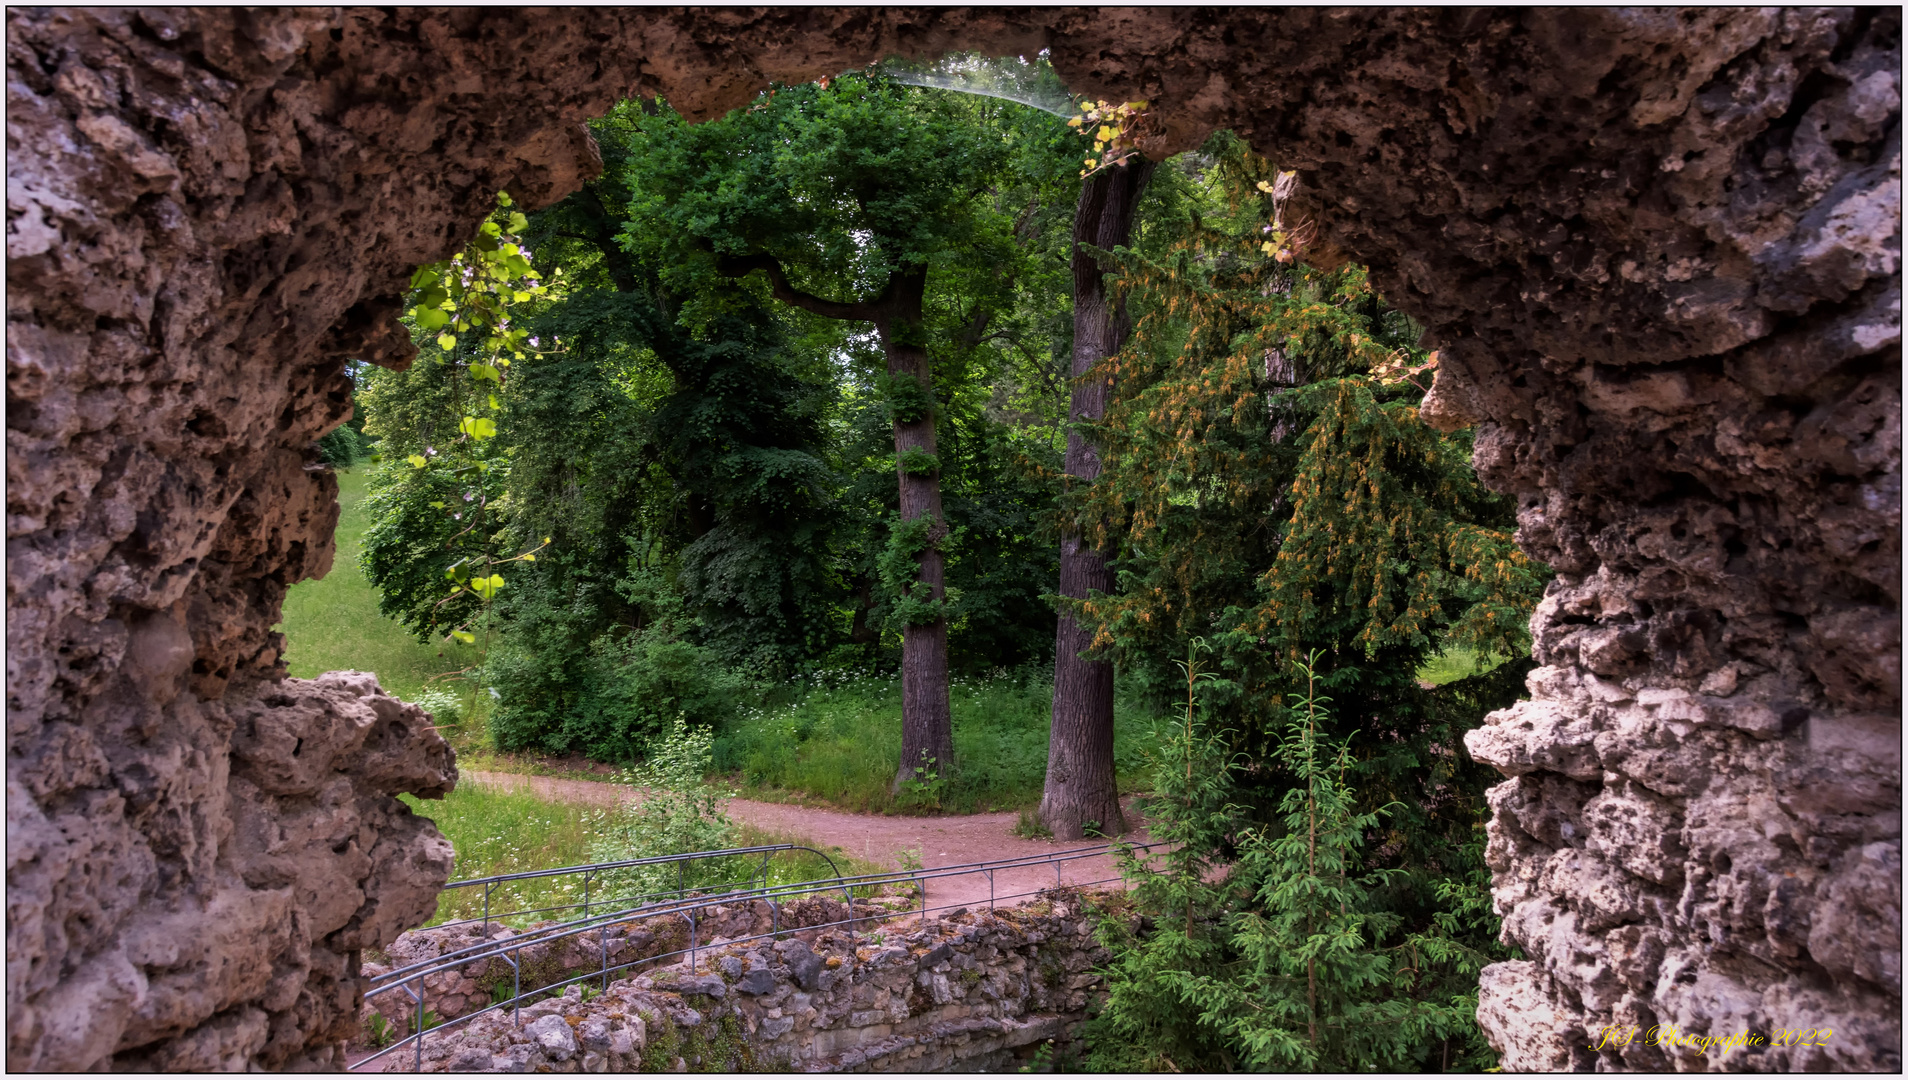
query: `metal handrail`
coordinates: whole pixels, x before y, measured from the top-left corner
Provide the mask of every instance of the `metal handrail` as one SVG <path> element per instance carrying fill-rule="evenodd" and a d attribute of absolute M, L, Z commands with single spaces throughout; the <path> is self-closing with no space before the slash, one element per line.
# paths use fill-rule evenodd
<path fill-rule="evenodd" d="M 565 927 L 579 926 L 592 930 L 605 917 L 611 922 L 668 913 L 676 909 L 649 910 L 666 902 L 659 901 L 614 909 L 606 915 L 591 916 L 587 909 L 655 894 L 642 894 L 632 897 L 502 913 L 484 916 L 485 929 L 492 918 L 560 910 L 566 907 L 586 907 L 582 918 L 515 933 L 507 946 L 499 946 L 486 939 L 374 977 L 374 987 L 428 967 L 424 974 L 476 961 L 500 948 L 516 949 L 565 936 Z M 635 866 L 686 862 L 694 859 L 807 850 L 823 858 L 835 872 L 833 878 L 814 879 L 792 887 L 814 886 L 806 891 L 815 892 L 844 881 L 835 863 L 823 852 L 805 845 L 778 844 L 593 864 L 485 878 L 446 884 L 440 891 L 503 880 L 581 872 L 597 872 Z M 738 882 L 699 887 L 694 905 L 703 906 L 728 898 L 751 899 L 760 888 L 739 890 L 732 887 Z M 429 929 L 467 925 L 480 920 L 470 919 L 445 922 Z"/>
<path fill-rule="evenodd" d="M 780 918 L 776 898 L 842 890 L 846 899 L 847 919 L 800 928 L 805 931 L 847 926 L 852 941 L 857 923 L 884 922 L 956 908 L 955 904 L 928 907 L 926 881 L 984 872 L 990 880 L 990 910 L 1000 901 L 1040 895 L 1046 888 L 1000 897 L 993 892 L 996 872 L 1052 863 L 1058 888 L 1062 882 L 1062 863 L 1119 849 L 1151 852 L 1159 843 L 1132 844 L 1116 842 L 1040 854 L 927 868 L 821 879 L 712 895 L 688 897 L 593 915 L 515 935 L 506 942 L 483 942 L 375 977 L 365 999 L 400 988 L 412 998 L 418 1030 L 350 1066 L 352 1070 L 408 1046 L 415 1047 L 415 1068 L 421 1070 L 422 1039 L 429 1032 L 465 1024 L 479 1016 L 509 1006 L 520 1013 L 524 996 L 517 954 L 524 948 L 596 931 L 605 932 L 613 923 L 681 914 L 690 923 L 690 946 L 610 967 L 606 952 L 599 969 L 531 990 L 529 994 L 547 994 L 586 980 L 600 979 L 606 990 L 610 974 L 688 953 L 693 971 L 698 950 L 696 912 L 715 904 L 767 900 Z M 494 957 L 510 963 L 515 973 L 512 997 L 431 1028 L 423 1028 L 423 998 L 418 987 L 426 976 Z M 852 890 L 902 882 L 914 884 L 920 891 L 921 907 L 876 914 L 856 915 Z M 679 861 L 734 853 L 726 851 L 659 857 L 632 863 Z M 775 938 L 786 932 L 780 929 L 731 940 L 726 945 Z M 1088 887 L 1120 880 L 1118 876 L 1074 883 L 1074 887 Z M 559 871 L 527 872 L 526 876 L 549 875 Z M 816 850 L 786 844 L 780 849 Z M 576 872 L 590 867 L 561 868 L 563 872 Z"/>
<path fill-rule="evenodd" d="M 675 892 L 679 895 L 686 890 L 681 884 L 680 865 L 694 860 L 743 856 L 760 854 L 764 857 L 761 871 L 745 880 L 750 883 L 766 877 L 768 856 L 785 851 L 809 851 L 825 861 L 837 879 L 840 875 L 839 867 L 827 853 L 807 845 L 776 844 L 678 854 L 503 874 L 447 883 L 439 889 L 440 898 L 453 890 L 483 887 L 483 909 L 480 917 L 445 921 L 435 926 L 459 926 L 481 922 L 487 930 L 489 921 L 515 916 L 543 914 L 581 907 L 586 916 L 591 908 L 600 904 L 618 903 L 669 892 L 665 890 L 597 901 L 589 897 L 590 880 L 597 874 L 621 869 L 674 863 L 679 865 L 679 885 Z M 581 902 L 499 912 L 490 911 L 491 896 L 497 885 L 517 881 L 583 874 L 585 895 Z M 745 882 L 729 882 L 711 886 L 703 886 L 703 890 L 729 888 Z"/>
<path fill-rule="evenodd" d="M 439 892 L 480 885 L 585 872 L 598 872 L 647 865 L 653 865 L 697 859 L 777 852 L 789 850 L 807 850 L 822 856 L 834 868 L 833 860 L 817 849 L 803 845 L 787 844 L 775 844 L 750 847 L 686 853 L 601 863 L 597 863 L 496 875 L 446 883 Z"/>

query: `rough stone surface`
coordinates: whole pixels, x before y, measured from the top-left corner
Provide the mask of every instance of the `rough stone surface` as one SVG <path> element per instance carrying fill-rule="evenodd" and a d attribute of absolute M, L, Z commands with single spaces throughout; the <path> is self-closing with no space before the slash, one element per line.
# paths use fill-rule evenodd
<path fill-rule="evenodd" d="M 852 940 L 839 927 L 811 932 L 812 942 L 793 937 L 738 942 L 699 953 L 694 971 L 688 961 L 615 982 L 586 1002 L 579 986 L 512 1012 L 503 1008 L 426 1035 L 421 1050 L 403 1046 L 366 1068 L 408 1072 L 420 1057 L 424 1072 L 756 1071 L 849 1072 L 995 1071 L 1010 1066 L 1036 1042 L 1069 1038 L 1102 988 L 1089 969 L 1108 960 L 1081 908 L 1092 900 L 1075 890 L 1055 890 L 1031 907 L 887 927 Z"/>
<path fill-rule="evenodd" d="M 417 1006 L 409 992 L 417 991 L 423 1007 L 443 1021 L 458 1018 L 491 1005 L 499 987 L 527 993 L 606 968 L 625 969 L 625 976 L 675 961 L 692 946 L 689 917 L 674 912 L 611 924 L 597 934 L 541 939 L 533 932 L 558 924 L 542 920 L 516 929 L 498 922 L 470 922 L 405 931 L 387 946 L 366 956 L 360 970 L 369 982 L 356 1033 L 367 1050 L 373 1015 L 383 1017 L 387 1031 L 411 1031 Z M 728 941 L 790 930 L 794 936 L 778 944 L 803 988 L 811 990 L 822 962 L 802 942 L 814 939 L 822 925 L 848 928 L 850 913 L 846 902 L 822 896 L 772 906 L 769 902 L 719 903 L 693 910 L 696 944 L 705 949 Z M 880 898 L 853 902 L 853 922 L 856 929 L 870 928 L 913 902 L 907 898 Z M 459 951 L 512 941 L 527 934 L 533 940 L 512 950 L 512 962 L 489 955 L 460 962 Z M 744 993 L 759 993 L 760 978 L 745 974 L 741 961 L 730 958 L 724 972 Z M 377 980 L 391 972 L 413 967 L 402 982 L 381 989 Z M 727 993 L 725 980 L 711 976 L 717 993 Z"/>
<path fill-rule="evenodd" d="M 273 626 L 286 585 L 328 568 L 336 492 L 309 445 L 349 413 L 342 357 L 403 364 L 409 345 L 391 320 L 409 270 L 461 244 L 501 186 L 532 208 L 561 197 L 597 166 L 578 121 L 630 93 L 661 93 L 697 117 L 740 104 L 771 79 L 804 80 L 894 53 L 1051 51 L 1057 69 L 1080 91 L 1157 103 L 1160 154 L 1230 126 L 1299 174 L 1317 234 L 1308 259 L 1360 258 L 1385 294 L 1425 323 L 1442 362 L 1424 412 L 1438 424 L 1478 423 L 1477 470 L 1520 501 L 1521 542 L 1560 573 L 1536 617 L 1532 698 L 1471 737 L 1472 752 L 1506 772 L 1489 829 L 1497 902 L 1529 966 L 1495 970 L 1486 1027 L 1507 1055 L 1550 1042 L 1525 1016 L 1584 1034 L 1612 1024 L 1674 1024 L 1702 1034 L 1832 1025 L 1830 1046 L 1718 1057 L 1632 1044 L 1595 1052 L 1601 1067 L 1899 1067 L 1900 16 L 1894 9 L 647 9 L 8 10 L 8 1064 L 21 1068 L 293 1062 L 320 1055 L 354 1009 L 350 950 L 313 930 L 355 888 L 392 914 L 409 885 L 344 856 L 307 915 L 285 845 L 327 852 L 313 830 L 266 835 L 299 806 L 341 806 L 304 763 L 269 760 L 271 741 L 346 692 L 283 682 Z M 358 813 L 361 857 L 427 839 L 390 808 Z M 420 734 L 412 763 L 375 782 L 344 766 L 355 807 L 421 781 L 433 752 Z M 248 879 L 243 842 L 268 845 Z"/>

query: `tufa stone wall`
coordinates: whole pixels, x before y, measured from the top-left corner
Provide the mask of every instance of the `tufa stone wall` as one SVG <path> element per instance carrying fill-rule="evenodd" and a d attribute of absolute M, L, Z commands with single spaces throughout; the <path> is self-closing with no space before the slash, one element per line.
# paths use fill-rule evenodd
<path fill-rule="evenodd" d="M 1483 1021 L 1513 1067 L 1899 1067 L 1900 13 L 1893 9 L 1217 9 L 61 10 L 8 10 L 8 1064 L 75 1070 L 189 1052 L 266 1065 L 306 1060 L 352 1012 L 350 944 L 335 985 L 285 1007 L 287 989 L 172 977 L 194 962 L 138 945 L 162 919 L 181 921 L 162 941 L 221 940 L 210 928 L 292 886 L 242 874 L 236 821 L 271 819 L 285 796 L 245 783 L 237 731 L 293 725 L 316 694 L 347 712 L 349 693 L 284 682 L 273 626 L 286 585 L 326 570 L 336 501 L 309 443 L 348 415 L 342 357 L 404 364 L 408 338 L 393 322 L 410 269 L 455 250 L 503 187 L 531 209 L 562 197 L 597 165 L 579 122 L 624 95 L 661 93 L 694 117 L 740 105 L 771 79 L 805 80 L 895 53 L 1050 51 L 1058 71 L 1084 93 L 1155 102 L 1161 155 L 1229 126 L 1300 175 L 1317 236 L 1309 260 L 1362 259 L 1382 292 L 1424 323 L 1442 361 L 1425 414 L 1442 425 L 1476 424 L 1479 475 L 1519 499 L 1522 543 L 1560 575 L 1536 616 L 1533 697 L 1472 736 L 1472 752 L 1506 772 L 1490 824 L 1497 902 L 1528 960 L 1488 972 Z M 1837 1031 L 1826 1049 L 1671 1061 L 1641 1045 L 1585 1049 L 1601 1026 L 1667 1022 L 1717 1035 L 1820 1023 Z M 271 967 L 279 920 L 256 916 L 230 967 Z M 428 737 L 416 736 L 408 780 L 419 793 L 441 789 Z M 396 809 L 360 843 L 424 842 Z M 378 870 L 334 880 L 384 896 Z"/>
<path fill-rule="evenodd" d="M 798 1071 L 803 1072 L 992 1071 L 1013 1064 L 1016 1050 L 1047 1039 L 1066 1039 L 1082 1019 L 1099 980 L 1091 969 L 1107 959 L 1076 891 L 1054 891 L 1043 903 L 991 913 L 959 911 L 944 919 L 887 926 L 851 939 L 841 928 L 788 933 L 781 939 L 721 945 L 667 968 L 611 983 L 600 995 L 587 983 L 521 1008 L 484 1014 L 447 1033 L 426 1035 L 422 1051 L 424 1072 Z M 407 1046 L 380 1060 L 388 1071 L 410 1071 L 418 1051 Z"/>
<path fill-rule="evenodd" d="M 339 1046 L 352 1030 L 360 954 L 429 916 L 453 857 L 448 843 L 393 796 L 402 791 L 441 796 L 456 780 L 450 752 L 420 709 L 382 694 L 371 675 L 334 671 L 313 682 L 286 680 L 254 696 L 143 702 L 112 686 L 116 742 L 71 735 L 63 765 L 114 785 L 85 799 L 40 801 L 46 774 L 30 774 L 9 788 L 8 981 L 11 1067 L 52 1070 L 82 1061 L 117 1070 L 242 1070 L 254 1063 L 298 1069 L 340 1067 Z M 156 632 L 150 624 L 133 632 L 128 652 L 144 649 L 161 633 L 185 637 L 175 624 Z M 178 646 L 173 663 L 182 668 L 191 655 Z"/>

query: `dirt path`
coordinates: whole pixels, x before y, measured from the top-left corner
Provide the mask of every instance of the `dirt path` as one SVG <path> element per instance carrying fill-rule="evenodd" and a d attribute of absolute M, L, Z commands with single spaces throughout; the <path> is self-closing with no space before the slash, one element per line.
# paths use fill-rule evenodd
<path fill-rule="evenodd" d="M 1036 855 L 1089 846 L 1023 838 L 1012 833 L 1019 816 L 1013 812 L 927 817 L 868 815 L 733 798 L 726 807 L 734 820 L 777 834 L 788 842 L 809 844 L 824 850 L 833 847 L 880 866 L 901 868 L 900 853 L 918 850 L 922 865 L 929 868 Z M 1117 883 L 1119 875 L 1110 855 L 1104 852 L 1056 864 L 1025 867 L 995 872 L 991 895 L 1000 901 L 1057 884 Z M 467 782 L 496 789 L 525 790 L 547 800 L 608 806 L 637 797 L 630 789 L 613 783 L 505 773 L 473 771 L 461 774 Z M 970 873 L 928 881 L 929 905 L 986 905 L 990 899 L 990 881 L 983 873 Z M 1143 829 L 1127 833 L 1127 842 L 1144 843 L 1148 838 Z M 1129 822 L 1137 817 L 1128 807 Z"/>

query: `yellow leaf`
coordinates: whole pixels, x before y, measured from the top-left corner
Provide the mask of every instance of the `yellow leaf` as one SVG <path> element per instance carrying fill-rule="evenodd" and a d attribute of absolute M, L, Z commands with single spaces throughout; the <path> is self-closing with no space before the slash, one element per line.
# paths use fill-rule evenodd
<path fill-rule="evenodd" d="M 437 339 L 437 343 L 442 350 L 450 351 L 455 348 L 457 341 L 456 337 L 452 334 L 447 333 L 440 335 Z"/>
<path fill-rule="evenodd" d="M 422 455 L 413 454 L 405 459 L 416 468 L 424 468 L 428 463 L 426 458 Z"/>
<path fill-rule="evenodd" d="M 1102 125 L 1098 130 L 1095 138 L 1103 142 L 1112 141 L 1118 132 L 1112 126 Z"/>

